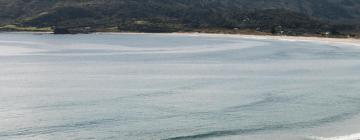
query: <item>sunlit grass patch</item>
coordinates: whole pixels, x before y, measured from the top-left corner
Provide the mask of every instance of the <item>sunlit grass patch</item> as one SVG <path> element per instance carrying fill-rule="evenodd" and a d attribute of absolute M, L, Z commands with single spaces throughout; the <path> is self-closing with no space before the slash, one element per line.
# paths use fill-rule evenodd
<path fill-rule="evenodd" d="M 35 27 L 25 27 L 9 24 L 11 25 L 7 25 L 0 27 L 0 30 L 9 31 L 35 31 L 39 32 L 41 31 L 45 32 L 52 31 L 51 27 L 45 27 L 41 28 Z"/>

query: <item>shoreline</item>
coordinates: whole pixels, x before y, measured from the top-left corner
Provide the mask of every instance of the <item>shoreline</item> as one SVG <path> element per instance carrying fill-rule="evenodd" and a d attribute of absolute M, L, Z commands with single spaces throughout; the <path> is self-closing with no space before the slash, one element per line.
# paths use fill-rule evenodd
<path fill-rule="evenodd" d="M 217 37 L 222 37 L 243 38 L 251 39 L 266 40 L 278 40 L 282 41 L 311 42 L 318 42 L 326 44 L 343 44 L 356 46 L 360 46 L 360 39 L 356 38 L 340 38 L 328 37 L 306 36 L 296 36 L 274 35 L 264 35 L 258 34 L 260 35 L 250 34 L 236 34 L 214 33 L 209 33 L 189 32 L 185 32 L 163 33 L 156 33 L 136 32 L 93 32 L 88 34 L 134 34 L 134 35 L 138 34 L 142 34 L 173 35 L 177 35 L 196 36 Z M 36 32 L 26 31 L 12 31 L 8 32 L 4 31 L 5 32 L 0 32 L 1 33 L 19 33 L 40 34 L 52 34 L 52 32 L 40 32 L 34 31 Z M 77 34 L 68 34 L 71 35 L 79 35 Z M 56 34 L 59 35 L 63 35 L 61 34 Z"/>
<path fill-rule="evenodd" d="M 308 36 L 290 36 L 270 35 L 259 35 L 239 34 L 221 34 L 201 33 L 174 33 L 172 34 L 179 35 L 188 35 L 199 36 L 218 37 L 236 37 L 252 39 L 269 40 L 291 41 L 293 41 L 300 42 L 298 41 L 305 42 L 309 42 L 314 41 L 328 44 L 333 43 L 347 44 L 350 45 L 360 46 L 360 39 L 354 38 L 328 38 L 324 37 Z"/>

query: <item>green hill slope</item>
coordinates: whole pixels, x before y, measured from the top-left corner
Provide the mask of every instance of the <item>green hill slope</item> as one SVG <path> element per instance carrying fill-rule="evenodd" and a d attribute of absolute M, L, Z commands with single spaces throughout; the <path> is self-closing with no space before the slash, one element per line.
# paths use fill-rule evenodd
<path fill-rule="evenodd" d="M 278 30 L 288 34 L 316 33 L 329 31 L 332 32 L 356 32 L 359 30 L 360 16 L 360 0 L 45 0 L 0 0 L 0 24 L 16 24 L 19 26 L 44 27 L 50 27 L 55 26 L 65 28 L 77 28 L 90 27 L 97 30 L 113 29 L 120 30 L 152 32 L 165 32 L 210 29 L 246 29 L 265 32 L 278 32 Z"/>

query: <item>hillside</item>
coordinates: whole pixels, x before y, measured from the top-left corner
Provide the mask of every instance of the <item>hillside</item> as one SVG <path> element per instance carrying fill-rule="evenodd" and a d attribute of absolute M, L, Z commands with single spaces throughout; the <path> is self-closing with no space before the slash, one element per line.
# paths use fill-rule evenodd
<path fill-rule="evenodd" d="M 45 0 L 0 0 L 0 24 L 4 25 L 9 24 L 17 24 L 18 26 L 35 27 L 57 27 L 81 30 L 80 28 L 86 27 L 95 30 L 112 30 L 131 31 L 154 32 L 192 31 L 205 29 L 210 30 L 218 29 L 225 30 L 242 29 L 264 32 L 283 32 L 287 34 L 311 34 L 323 32 L 346 33 L 359 32 L 360 14 L 360 0 Z"/>

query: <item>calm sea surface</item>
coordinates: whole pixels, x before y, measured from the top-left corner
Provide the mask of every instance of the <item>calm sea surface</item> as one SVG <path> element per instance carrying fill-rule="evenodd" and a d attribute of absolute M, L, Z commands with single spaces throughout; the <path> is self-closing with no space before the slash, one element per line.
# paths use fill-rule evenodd
<path fill-rule="evenodd" d="M 303 42 L 199 35 L 151 34 L 111 34 L 61 35 L 22 33 L 0 33 L 0 140 L 86 140 L 90 139 L 109 140 L 207 139 L 244 140 L 303 140 L 318 137 L 337 139 L 353 139 L 360 131 L 360 47 L 337 44 L 323 44 L 316 42 Z"/>

